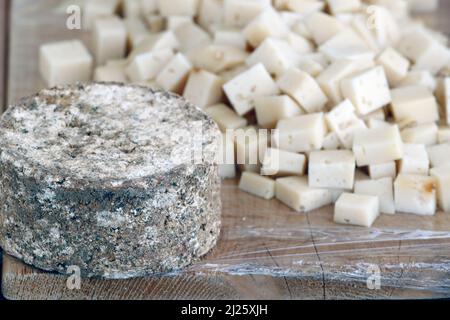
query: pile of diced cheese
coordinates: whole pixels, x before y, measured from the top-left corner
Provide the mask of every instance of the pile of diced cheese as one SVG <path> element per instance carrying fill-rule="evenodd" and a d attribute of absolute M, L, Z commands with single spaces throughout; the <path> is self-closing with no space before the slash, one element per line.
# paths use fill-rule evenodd
<path fill-rule="evenodd" d="M 276 198 L 298 212 L 308 212 L 334 203 L 336 223 L 371 226 L 380 213 L 391 214 L 398 212 L 432 216 L 440 209 L 450 213 L 450 54 L 446 36 L 429 28 L 411 17 L 410 12 L 435 10 L 439 1 L 414 0 L 90 0 L 83 6 L 83 26 L 92 32 L 90 51 L 78 40 L 42 45 L 40 52 L 40 69 L 48 86 L 91 80 L 133 83 L 166 90 L 181 94 L 215 120 L 223 133 L 223 161 L 219 167 L 222 178 L 237 178 L 237 169 L 241 170 L 240 189 L 265 199 Z"/>

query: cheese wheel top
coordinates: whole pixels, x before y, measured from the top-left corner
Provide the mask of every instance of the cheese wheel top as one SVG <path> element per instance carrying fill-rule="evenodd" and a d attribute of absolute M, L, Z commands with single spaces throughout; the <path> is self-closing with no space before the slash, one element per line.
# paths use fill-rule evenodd
<path fill-rule="evenodd" d="M 92 83 L 94 84 L 58 87 L 42 91 L 38 94 L 24 99 L 9 108 L 2 117 L 0 123 L 0 162 L 10 162 L 22 172 L 30 176 L 41 177 L 48 175 L 57 175 L 61 177 L 87 181 L 106 181 L 119 184 L 128 181 L 164 173 L 179 167 L 192 168 L 196 165 L 213 164 L 220 140 L 220 133 L 216 125 L 203 113 L 181 97 L 161 91 L 155 91 L 145 87 L 108 83 Z"/>

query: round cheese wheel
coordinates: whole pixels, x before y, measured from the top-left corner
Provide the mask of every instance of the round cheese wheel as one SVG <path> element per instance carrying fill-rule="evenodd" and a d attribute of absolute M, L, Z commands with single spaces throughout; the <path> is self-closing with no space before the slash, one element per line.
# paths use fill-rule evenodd
<path fill-rule="evenodd" d="M 216 243 L 220 229 L 220 182 L 216 160 L 221 138 L 219 129 L 206 115 L 179 96 L 143 87 L 110 83 L 94 83 L 49 89 L 27 98 L 10 107 L 0 120 L 0 245 L 7 253 L 41 269 L 66 273 L 69 267 L 78 266 L 82 276 L 119 279 L 172 271 L 186 266 L 207 253 Z"/>

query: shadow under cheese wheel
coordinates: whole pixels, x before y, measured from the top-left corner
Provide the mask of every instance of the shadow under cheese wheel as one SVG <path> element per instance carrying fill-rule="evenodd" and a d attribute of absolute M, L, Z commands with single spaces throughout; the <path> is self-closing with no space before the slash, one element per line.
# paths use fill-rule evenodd
<path fill-rule="evenodd" d="M 179 96 L 142 87 L 110 83 L 88 84 L 53 88 L 24 99 L 7 110 L 0 121 L 0 245 L 7 253 L 41 269 L 66 273 L 69 266 L 78 266 L 83 277 L 126 278 L 172 271 L 186 266 L 208 252 L 216 243 L 220 230 L 220 181 L 217 171 L 216 154 L 220 146 L 220 133 L 216 125 L 199 110 Z"/>

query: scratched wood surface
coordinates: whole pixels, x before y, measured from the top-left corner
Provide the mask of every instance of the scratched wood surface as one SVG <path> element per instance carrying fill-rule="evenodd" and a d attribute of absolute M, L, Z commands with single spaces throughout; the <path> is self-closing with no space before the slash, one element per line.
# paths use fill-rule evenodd
<path fill-rule="evenodd" d="M 393 216 L 382 216 L 371 229 L 335 225 L 332 221 L 332 206 L 307 214 L 298 214 L 276 201 L 265 201 L 239 191 L 235 181 L 223 182 L 222 194 L 223 206 L 223 229 L 217 247 L 203 259 L 187 269 L 172 274 L 125 280 L 82 279 L 80 290 L 69 290 L 66 284 L 67 276 L 40 271 L 7 255 L 3 258 L 2 290 L 5 297 L 11 299 L 331 299 L 384 298 L 450 298 L 450 215 L 440 212 L 434 217 L 423 217 L 401 214 Z M 61 1 L 51 0 L 15 0 L 13 4 L 10 51 L 10 63 L 8 99 L 12 102 L 25 95 L 33 93 L 42 87 L 37 68 L 37 49 L 40 43 L 61 39 L 81 38 L 88 43 L 87 35 L 78 31 L 69 31 L 64 28 L 64 17 L 56 15 L 53 9 Z M 375 288 L 370 280 L 380 274 L 380 288 Z"/>

